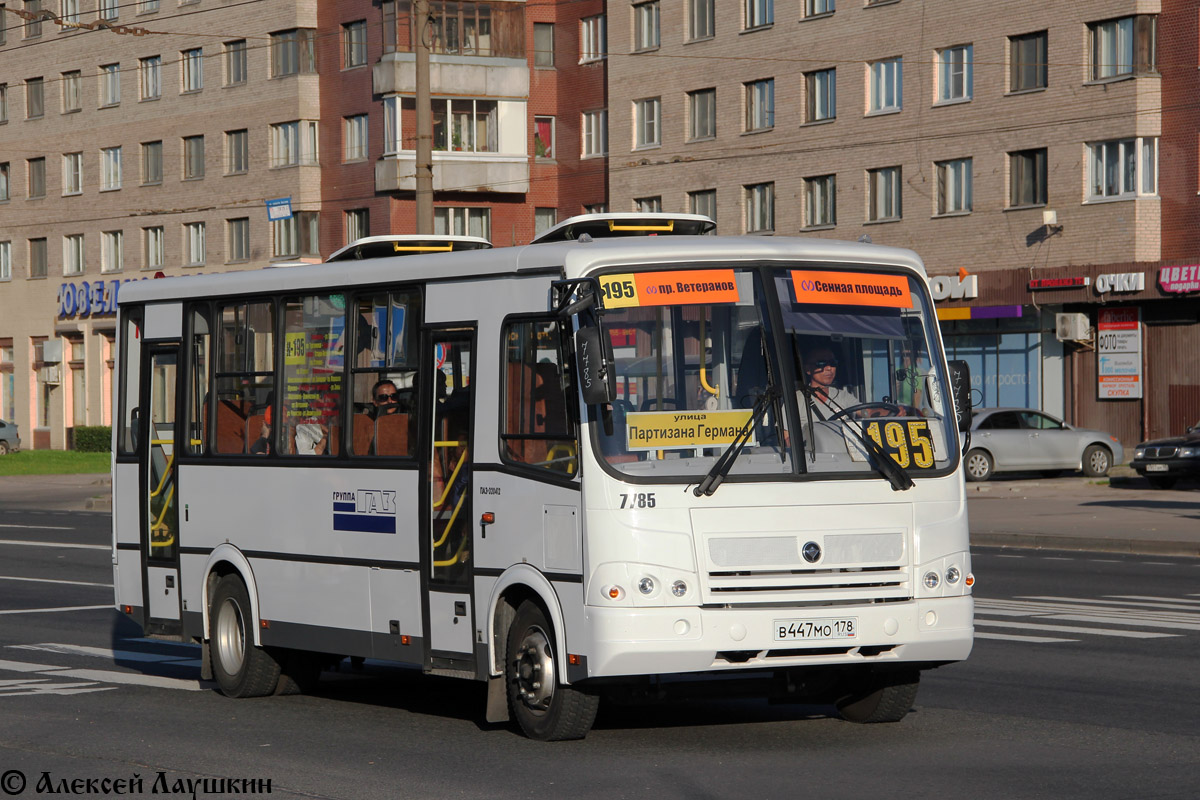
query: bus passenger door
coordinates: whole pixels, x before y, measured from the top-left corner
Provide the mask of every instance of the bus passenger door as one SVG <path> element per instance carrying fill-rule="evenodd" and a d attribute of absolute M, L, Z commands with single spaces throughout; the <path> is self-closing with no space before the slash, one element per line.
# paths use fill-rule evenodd
<path fill-rule="evenodd" d="M 146 630 L 150 633 L 175 634 L 181 632 L 181 617 L 179 583 L 179 495 L 176 482 L 177 464 L 176 410 L 179 349 L 177 345 L 147 347 L 144 351 L 142 385 L 146 395 L 141 407 L 145 410 L 139 423 L 141 441 L 148 443 L 141 451 L 141 529 L 143 560 L 143 586 L 146 615 Z"/>
<path fill-rule="evenodd" d="M 429 514 L 427 520 L 426 573 L 428 589 L 426 593 L 426 629 L 428 633 L 430 662 L 433 670 L 474 671 L 474 613 L 472 600 L 473 556 L 472 496 L 473 492 L 472 437 L 474 346 L 475 330 L 469 327 L 450 330 L 435 330 L 432 335 L 432 433 L 428 455 Z"/>

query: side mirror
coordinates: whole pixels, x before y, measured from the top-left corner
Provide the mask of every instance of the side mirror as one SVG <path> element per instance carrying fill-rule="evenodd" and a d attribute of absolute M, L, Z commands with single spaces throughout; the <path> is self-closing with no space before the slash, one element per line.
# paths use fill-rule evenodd
<path fill-rule="evenodd" d="M 958 430 L 964 432 L 970 429 L 972 417 L 971 380 L 969 364 L 964 360 L 952 360 L 948 362 L 951 394 L 954 401 Z"/>
<path fill-rule="evenodd" d="M 614 376 L 611 367 L 612 359 L 598 325 L 584 323 L 581 319 L 581 325 L 576 334 L 575 354 L 578 378 L 585 403 L 589 405 L 610 403 L 615 396 Z"/>

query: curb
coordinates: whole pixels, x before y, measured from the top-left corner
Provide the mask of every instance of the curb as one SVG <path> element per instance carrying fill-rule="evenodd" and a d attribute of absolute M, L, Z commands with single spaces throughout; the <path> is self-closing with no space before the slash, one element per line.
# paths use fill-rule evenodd
<path fill-rule="evenodd" d="M 970 535 L 970 541 L 973 546 L 1075 551 L 1134 555 L 1200 558 L 1200 543 L 1164 540 L 1147 540 L 1120 538 L 1077 537 L 1045 534 L 990 532 Z"/>

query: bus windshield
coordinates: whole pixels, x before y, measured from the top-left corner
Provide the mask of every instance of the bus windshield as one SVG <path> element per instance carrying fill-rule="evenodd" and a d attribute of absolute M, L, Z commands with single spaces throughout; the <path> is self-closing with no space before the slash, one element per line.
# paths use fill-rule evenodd
<path fill-rule="evenodd" d="M 947 468 L 954 462 L 953 414 L 933 332 L 936 321 L 918 277 L 870 268 L 807 265 L 772 269 L 745 268 L 632 272 L 604 275 L 599 280 L 605 298 L 604 324 L 612 343 L 616 378 L 616 399 L 595 425 L 600 457 L 614 469 L 630 476 L 692 480 L 704 475 L 750 421 L 754 406 L 770 387 L 779 395 L 755 424 L 729 475 L 766 476 L 804 472 L 834 476 L 855 473 L 879 474 L 876 459 L 888 457 L 914 477 Z"/>

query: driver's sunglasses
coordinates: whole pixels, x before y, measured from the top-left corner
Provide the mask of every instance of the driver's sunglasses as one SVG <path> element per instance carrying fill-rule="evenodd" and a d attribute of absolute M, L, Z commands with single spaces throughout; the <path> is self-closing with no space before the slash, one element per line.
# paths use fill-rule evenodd
<path fill-rule="evenodd" d="M 398 402 L 398 393 L 394 392 L 389 393 L 380 393 L 375 396 L 376 403 L 393 403 Z"/>
<path fill-rule="evenodd" d="M 834 358 L 832 359 L 818 360 L 814 362 L 814 370 L 822 370 L 828 367 L 838 367 L 839 363 L 838 359 Z"/>

